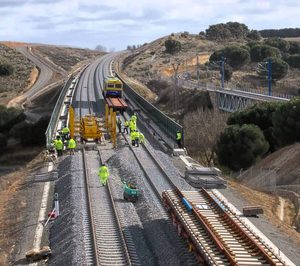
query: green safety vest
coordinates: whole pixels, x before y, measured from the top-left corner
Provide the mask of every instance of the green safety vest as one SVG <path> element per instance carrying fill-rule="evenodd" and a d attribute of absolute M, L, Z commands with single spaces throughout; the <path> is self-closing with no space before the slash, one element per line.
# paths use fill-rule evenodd
<path fill-rule="evenodd" d="M 57 140 L 55 143 L 55 146 L 56 150 L 63 150 L 63 142 L 61 140 Z"/>
<path fill-rule="evenodd" d="M 99 168 L 99 172 L 98 174 L 101 179 L 104 178 L 102 179 L 108 178 L 109 173 L 108 168 L 107 166 L 102 166 Z"/>
<path fill-rule="evenodd" d="M 70 139 L 68 143 L 68 148 L 71 149 L 75 149 L 76 147 L 76 143 L 74 139 Z"/>
<path fill-rule="evenodd" d="M 181 132 L 177 132 L 176 138 L 177 140 L 181 140 L 182 134 L 181 136 Z"/>
<path fill-rule="evenodd" d="M 69 129 L 70 128 L 66 127 L 62 129 L 62 133 L 64 134 L 68 134 L 69 133 Z"/>

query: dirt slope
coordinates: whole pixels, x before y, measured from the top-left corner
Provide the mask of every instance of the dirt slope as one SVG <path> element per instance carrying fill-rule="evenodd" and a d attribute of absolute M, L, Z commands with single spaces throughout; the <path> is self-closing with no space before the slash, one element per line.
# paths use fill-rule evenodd
<path fill-rule="evenodd" d="M 244 183 L 253 186 L 263 188 L 270 188 L 278 187 L 288 189 L 300 194 L 300 143 L 296 143 L 285 147 L 271 154 L 262 160 L 253 167 L 244 173 L 241 179 Z"/>

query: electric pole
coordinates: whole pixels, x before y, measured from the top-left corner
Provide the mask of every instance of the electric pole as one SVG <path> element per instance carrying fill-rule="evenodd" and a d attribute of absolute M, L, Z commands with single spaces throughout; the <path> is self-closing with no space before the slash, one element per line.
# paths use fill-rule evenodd
<path fill-rule="evenodd" d="M 272 68 L 272 62 L 271 58 L 269 58 L 267 63 L 268 65 L 268 95 L 271 96 L 272 94 L 272 72 L 271 74 Z"/>

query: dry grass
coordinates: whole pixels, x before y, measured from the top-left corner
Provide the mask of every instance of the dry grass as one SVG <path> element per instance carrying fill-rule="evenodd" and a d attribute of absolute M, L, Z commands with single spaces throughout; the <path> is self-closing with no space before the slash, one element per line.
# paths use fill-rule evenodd
<path fill-rule="evenodd" d="M 283 38 L 284 40 L 296 42 L 300 42 L 300 37 L 286 37 L 288 38 Z"/>
<path fill-rule="evenodd" d="M 284 233 L 291 237 L 294 241 L 300 245 L 300 234 L 293 229 L 291 225 L 291 221 L 294 214 L 294 208 L 291 202 L 287 200 L 287 204 L 285 206 L 285 217 L 284 221 L 280 221 L 278 215 L 278 211 L 279 201 L 278 197 L 262 192 L 257 191 L 250 188 L 237 182 L 230 180 L 228 185 L 235 190 L 239 191 L 240 195 L 251 205 L 257 205 L 262 207 L 265 215 L 269 221 L 271 223 Z"/>

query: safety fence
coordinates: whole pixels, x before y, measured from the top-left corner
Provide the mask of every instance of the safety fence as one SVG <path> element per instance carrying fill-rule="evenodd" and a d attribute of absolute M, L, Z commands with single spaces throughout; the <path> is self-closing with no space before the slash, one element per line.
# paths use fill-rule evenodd
<path fill-rule="evenodd" d="M 46 139 L 46 147 L 48 148 L 50 145 L 52 141 L 55 136 L 54 135 L 59 118 L 60 111 L 63 105 L 64 100 L 69 87 L 70 87 L 72 81 L 74 77 L 71 75 L 68 80 L 64 84 L 57 101 L 52 113 L 47 129 L 45 133 Z"/>
<path fill-rule="evenodd" d="M 143 110 L 152 121 L 157 124 L 162 131 L 170 138 L 175 141 L 176 139 L 176 135 L 177 131 L 181 132 L 182 134 L 182 141 L 184 141 L 183 127 L 172 119 L 166 115 L 140 95 L 132 88 L 117 74 L 118 77 L 122 80 L 125 94 L 142 110 Z"/>

